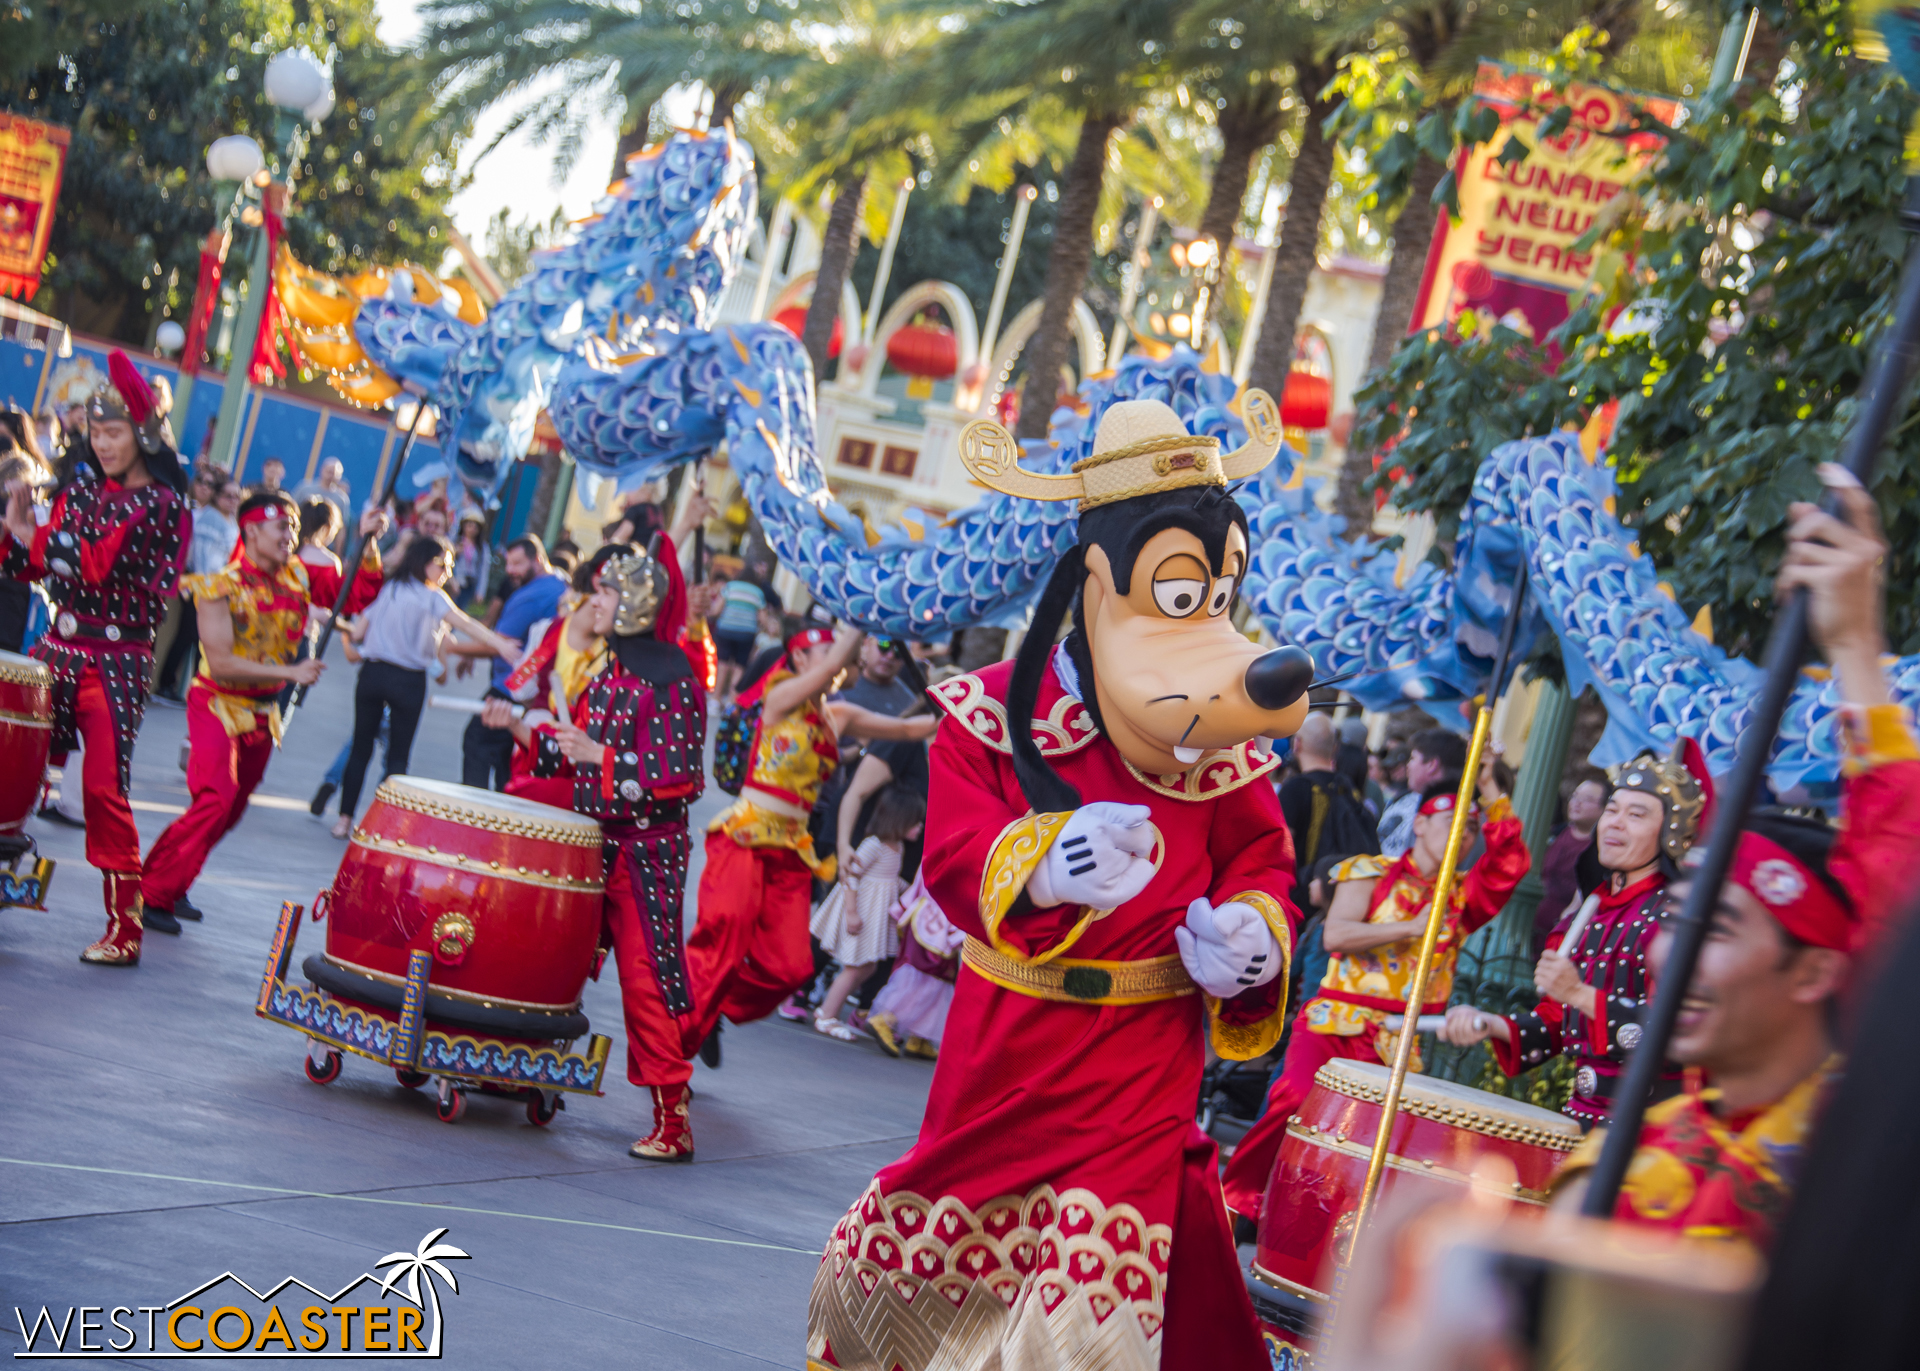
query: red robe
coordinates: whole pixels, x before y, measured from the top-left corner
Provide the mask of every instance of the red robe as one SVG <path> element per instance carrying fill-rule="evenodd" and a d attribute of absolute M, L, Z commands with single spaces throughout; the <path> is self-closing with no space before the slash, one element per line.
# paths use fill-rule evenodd
<path fill-rule="evenodd" d="M 932 694 L 948 713 L 933 744 L 925 871 L 928 892 L 969 938 L 920 1136 L 912 1151 L 880 1174 L 835 1230 L 812 1291 L 808 1352 L 810 1366 L 912 1371 L 927 1367 L 1074 1366 L 1249 1371 L 1268 1366 L 1237 1263 L 1217 1176 L 1216 1148 L 1193 1122 L 1208 1033 L 1221 1055 L 1247 1060 L 1270 1050 L 1282 1030 L 1286 974 L 1222 1003 L 1198 992 L 1179 965 L 1175 935 L 1193 898 L 1253 903 L 1291 954 L 1292 849 L 1270 779 L 1275 759 L 1250 747 L 1210 755 L 1185 773 L 1151 779 L 1134 771 L 1048 671 L 1032 725 L 1044 753 L 1085 798 L 1147 805 L 1159 835 L 1158 872 L 1139 897 L 1088 923 L 1074 907 L 1008 912 L 1063 816 L 1031 816 L 1006 749 L 1008 663 L 944 682 Z M 1052 951 L 1083 995 L 1128 984 L 1125 964 L 1153 960 L 1174 995 L 1133 1001 L 1045 999 L 1008 986 L 1046 969 L 1020 959 Z"/>

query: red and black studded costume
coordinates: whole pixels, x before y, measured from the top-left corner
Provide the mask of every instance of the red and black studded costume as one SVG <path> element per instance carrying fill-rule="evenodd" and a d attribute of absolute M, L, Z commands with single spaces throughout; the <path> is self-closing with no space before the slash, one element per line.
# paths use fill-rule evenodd
<path fill-rule="evenodd" d="M 1599 905 L 1572 948 L 1562 946 L 1572 918 L 1562 919 L 1548 945 L 1570 957 L 1583 983 L 1597 990 L 1597 1014 L 1592 1017 L 1573 1007 L 1544 999 L 1533 1011 L 1507 1017 L 1511 1040 L 1490 1039 L 1500 1067 L 1509 1077 L 1539 1066 L 1552 1056 L 1564 1054 L 1575 1061 L 1575 1084 L 1564 1112 L 1586 1125 L 1602 1122 L 1610 1115 L 1614 1091 L 1627 1059 L 1641 1035 L 1640 1015 L 1652 992 L 1645 955 L 1656 933 L 1667 882 L 1664 874 L 1657 872 L 1617 892 L 1602 889 Z M 1656 1101 L 1676 1093 L 1682 1085 L 1681 1071 L 1670 1063 L 1655 1092 Z"/>
<path fill-rule="evenodd" d="M 1532 1012 L 1507 1017 L 1508 1040 L 1489 1040 L 1501 1069 L 1510 1076 L 1538 1066 L 1554 1055 L 1568 1055 L 1575 1064 L 1574 1087 L 1563 1112 L 1589 1127 L 1608 1119 L 1618 1078 L 1641 1035 L 1640 1016 L 1652 989 L 1646 960 L 1667 886 L 1711 813 L 1713 781 L 1697 743 L 1682 738 L 1668 758 L 1645 752 L 1620 768 L 1614 789 L 1653 796 L 1663 807 L 1652 871 L 1640 880 L 1615 891 L 1612 877 L 1598 892 L 1597 907 L 1570 948 L 1565 941 L 1579 915 L 1562 918 L 1548 944 L 1571 959 L 1583 985 L 1595 990 L 1595 1014 L 1545 998 Z M 1681 1069 L 1669 1062 L 1652 1098 L 1656 1102 L 1674 1095 L 1683 1087 Z"/>
<path fill-rule="evenodd" d="M 0 530 L 0 572 L 17 580 L 41 580 L 55 605 L 51 629 L 30 651 L 53 675 L 53 758 L 59 762 L 84 738 L 83 790 L 88 861 L 104 873 L 108 924 L 107 936 L 83 953 L 84 959 L 118 966 L 137 963 L 140 944 L 139 888 L 141 867 L 139 837 L 127 799 L 133 746 L 143 718 L 153 667 L 153 639 L 176 592 L 190 537 L 189 506 L 173 484 L 180 478 L 176 455 L 168 444 L 164 415 L 123 352 L 110 354 L 111 382 L 88 402 L 90 422 L 121 420 L 132 423 L 152 481 L 133 489 L 98 473 L 89 454 L 79 479 L 60 493 L 29 546 Z"/>
<path fill-rule="evenodd" d="M 655 1111 L 655 1133 L 633 1146 L 636 1155 L 675 1161 L 692 1155 L 687 1105 L 691 1064 L 682 1051 L 683 1021 L 693 1010 L 682 931 L 682 912 L 691 851 L 687 809 L 704 787 L 703 745 L 707 709 L 694 650 L 676 645 L 686 613 L 686 595 L 670 546 L 655 559 L 637 555 L 610 559 L 602 578 L 659 580 L 660 590 L 650 633 L 610 635 L 606 662 L 572 706 L 572 724 L 607 749 L 600 763 L 569 762 L 550 727 L 535 730 L 531 774 L 536 779 L 573 776 L 573 809 L 599 820 L 606 840 L 603 939 L 610 938 L 619 972 L 628 1043 L 628 1079 L 651 1092 Z"/>

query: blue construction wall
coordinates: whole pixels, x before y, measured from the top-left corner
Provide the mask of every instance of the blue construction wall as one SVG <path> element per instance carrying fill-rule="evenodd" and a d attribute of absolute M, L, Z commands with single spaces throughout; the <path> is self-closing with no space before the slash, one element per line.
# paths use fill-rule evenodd
<path fill-rule="evenodd" d="M 252 387 L 242 421 L 236 475 L 247 484 L 257 481 L 267 459 L 277 457 L 286 465 L 289 488 L 311 477 L 328 458 L 341 460 L 356 505 L 370 498 L 385 480 L 388 463 L 398 455 L 404 438 L 385 411 L 360 410 L 343 403 L 318 401 L 268 387 Z M 47 347 L 0 335 L 0 403 L 13 403 L 30 410 L 59 402 L 60 387 L 83 371 L 88 362 L 104 376 L 111 343 L 74 334 L 71 357 L 50 357 Z M 225 386 L 222 375 L 204 370 L 196 377 L 186 415 L 174 415 L 174 430 L 185 458 L 200 450 L 217 415 Z M 538 477 L 538 467 L 521 463 L 500 492 L 500 512 L 493 525 L 496 542 L 523 533 Z M 446 470 L 436 441 L 417 440 L 397 485 L 398 497 L 410 500 Z M 148 377 L 161 376 L 177 387 L 178 366 L 128 350 L 137 367 Z M 451 498 L 456 510 L 464 502 L 456 491 Z"/>

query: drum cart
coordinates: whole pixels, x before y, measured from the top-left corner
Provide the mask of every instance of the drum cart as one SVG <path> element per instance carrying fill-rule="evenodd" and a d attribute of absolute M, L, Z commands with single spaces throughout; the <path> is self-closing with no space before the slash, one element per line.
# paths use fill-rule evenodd
<path fill-rule="evenodd" d="M 23 833 L 0 833 L 0 908 L 27 908 L 44 911 L 55 863 L 52 859 L 37 855 L 34 840 Z"/>
<path fill-rule="evenodd" d="M 256 1006 L 257 1015 L 305 1033 L 309 1043 L 304 1065 L 309 1080 L 324 1086 L 338 1078 L 347 1052 L 390 1066 L 401 1085 L 414 1090 L 433 1081 L 437 1088 L 437 1116 L 454 1124 L 464 1115 L 468 1091 L 522 1097 L 530 1123 L 545 1127 L 563 1107 L 565 1094 L 599 1094 L 611 1043 L 605 1035 L 589 1034 L 585 1054 L 570 1050 L 576 1039 L 552 1042 L 478 1035 L 445 1024 L 430 1015 L 432 952 L 417 948 L 409 954 L 407 975 L 401 988 L 362 977 L 364 985 L 344 985 L 359 995 L 339 994 L 345 976 L 316 953 L 301 968 L 313 985 L 295 985 L 288 980 L 303 906 L 284 902 Z"/>

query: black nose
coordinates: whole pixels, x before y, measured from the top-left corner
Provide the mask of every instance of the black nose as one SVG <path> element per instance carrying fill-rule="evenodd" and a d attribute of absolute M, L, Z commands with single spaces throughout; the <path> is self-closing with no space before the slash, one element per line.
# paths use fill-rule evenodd
<path fill-rule="evenodd" d="M 1267 653 L 1254 660 L 1247 668 L 1245 682 L 1248 695 L 1257 707 L 1267 710 L 1279 710 L 1291 704 L 1307 691 L 1313 680 L 1315 667 L 1311 657 L 1303 650 L 1294 646 L 1286 646 Z"/>

